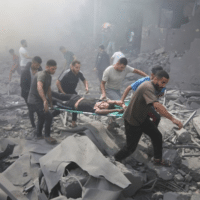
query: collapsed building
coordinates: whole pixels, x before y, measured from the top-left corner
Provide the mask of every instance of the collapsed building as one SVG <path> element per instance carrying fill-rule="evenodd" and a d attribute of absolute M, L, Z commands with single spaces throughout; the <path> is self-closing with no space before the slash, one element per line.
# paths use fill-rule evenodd
<path fill-rule="evenodd" d="M 135 152 L 122 163 L 114 161 L 111 157 L 125 144 L 124 125 L 122 117 L 117 119 L 118 127 L 115 132 L 109 132 L 106 128 L 107 116 L 96 117 L 85 115 L 80 115 L 78 128 L 70 129 L 67 125 L 63 125 L 59 117 L 55 118 L 52 128 L 52 134 L 59 142 L 55 145 L 49 145 L 43 140 L 38 141 L 34 139 L 28 120 L 28 112 L 24 102 L 19 96 L 20 92 L 19 88 L 18 77 L 14 75 L 14 81 L 10 86 L 10 95 L 7 94 L 7 85 L 8 63 L 1 61 L 1 65 L 5 67 L 1 75 L 0 108 L 1 112 L 0 121 L 0 200 L 18 199 L 43 200 L 49 199 L 56 200 L 73 199 L 88 200 L 92 199 L 119 200 L 140 200 L 145 199 L 162 200 L 176 200 L 180 199 L 193 200 L 200 199 L 200 172 L 199 168 L 200 146 L 200 83 L 199 78 L 200 72 L 199 67 L 200 29 L 199 25 L 200 14 L 199 1 L 195 0 L 188 1 L 180 0 L 163 2 L 156 0 L 151 2 L 143 1 L 139 4 L 137 9 L 141 9 L 145 5 L 149 6 L 148 12 L 142 13 L 137 11 L 137 19 L 140 18 L 138 27 L 137 51 L 134 56 L 130 56 L 128 46 L 126 51 L 130 65 L 149 74 L 152 67 L 160 64 L 170 75 L 170 80 L 165 97 L 159 99 L 171 114 L 183 122 L 184 128 L 179 131 L 168 119 L 162 118 L 159 127 L 163 137 L 163 157 L 172 162 L 172 167 L 168 168 L 160 166 L 154 166 L 149 159 L 153 156 L 153 152 L 150 139 L 143 135 Z M 86 97 L 94 96 L 98 98 L 98 85 L 95 77 L 90 75 L 92 69 L 87 67 L 87 58 L 83 55 L 83 70 L 89 79 L 90 93 Z M 137 75 L 127 76 L 123 84 L 123 89 L 139 78 Z M 123 0 L 124 9 L 131 9 L 131 2 Z M 155 11 L 154 19 L 146 17 Z M 120 38 L 118 46 L 124 43 L 124 38 Z M 89 56 L 94 60 L 95 56 L 92 51 Z M 83 93 L 80 86 L 79 94 Z M 70 113 L 67 121 L 71 120 Z"/>

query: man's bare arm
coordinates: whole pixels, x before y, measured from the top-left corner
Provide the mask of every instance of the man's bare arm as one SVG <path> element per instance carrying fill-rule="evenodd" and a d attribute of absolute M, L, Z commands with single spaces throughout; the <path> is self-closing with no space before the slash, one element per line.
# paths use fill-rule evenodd
<path fill-rule="evenodd" d="M 135 70 L 134 68 L 133 73 L 136 73 L 137 74 L 145 77 L 148 76 L 147 74 L 140 70 L 136 69 Z"/>
<path fill-rule="evenodd" d="M 156 111 L 160 113 L 159 114 L 165 117 L 171 121 L 179 127 L 180 130 L 183 126 L 183 124 L 178 120 L 174 118 L 173 117 L 166 109 L 162 104 L 158 102 L 154 102 L 153 105 Z"/>
<path fill-rule="evenodd" d="M 88 81 L 85 79 L 83 82 L 85 86 L 86 92 L 87 94 L 89 92 L 88 85 Z"/>
<path fill-rule="evenodd" d="M 66 94 L 63 90 L 61 84 L 61 83 L 58 79 L 56 82 L 56 85 L 58 89 L 61 93 Z"/>
<path fill-rule="evenodd" d="M 47 101 L 46 97 L 44 93 L 43 87 L 43 83 L 40 81 L 38 81 L 37 84 L 37 89 L 39 94 L 43 101 L 43 102 Z"/>
<path fill-rule="evenodd" d="M 96 109 L 95 113 L 97 114 L 104 115 L 114 112 L 121 112 L 124 110 L 122 109 L 101 109 L 103 110 L 99 109 Z"/>
<path fill-rule="evenodd" d="M 101 81 L 101 87 L 102 95 L 102 99 L 105 98 L 106 98 L 105 86 L 106 82 L 107 81 Z"/>
<path fill-rule="evenodd" d="M 132 88 L 130 84 L 125 90 L 121 98 L 121 101 L 124 102 L 124 101 L 127 96 L 129 92 Z"/>

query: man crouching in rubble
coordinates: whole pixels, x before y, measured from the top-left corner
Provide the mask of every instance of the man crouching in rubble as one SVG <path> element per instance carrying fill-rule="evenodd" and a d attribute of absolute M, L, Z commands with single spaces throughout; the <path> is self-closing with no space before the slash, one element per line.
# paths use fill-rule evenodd
<path fill-rule="evenodd" d="M 134 152 L 136 148 L 141 136 L 143 132 L 151 138 L 154 150 L 154 156 L 153 160 L 154 164 L 162 165 L 166 166 L 170 166 L 172 164 L 168 161 L 162 159 L 162 134 L 155 125 L 148 117 L 148 112 L 150 111 L 152 104 L 155 109 L 158 112 L 163 116 L 169 119 L 181 129 L 183 126 L 181 122 L 170 115 L 163 105 L 158 102 L 156 95 L 156 93 L 161 91 L 165 87 L 169 80 L 169 76 L 167 72 L 163 70 L 159 70 L 156 74 L 152 81 L 147 81 L 141 84 L 136 91 L 132 97 L 129 105 L 126 110 L 124 114 L 125 129 L 126 139 L 126 145 L 114 156 L 116 161 L 121 161 L 127 157 Z M 122 107 L 125 107 L 124 103 Z"/>
<path fill-rule="evenodd" d="M 46 96 L 47 94 L 51 108 L 52 106 L 51 83 L 51 77 L 55 72 L 57 68 L 57 63 L 53 60 L 49 60 L 46 65 L 46 69 L 44 71 L 38 72 L 35 76 L 31 85 L 31 86 L 28 98 L 28 102 L 31 106 L 33 110 L 37 113 L 38 118 L 37 129 L 37 139 L 41 139 L 43 138 L 42 133 L 42 129 L 45 122 L 45 140 L 49 143 L 53 144 L 57 142 L 54 138 L 50 137 L 50 132 L 52 121 L 54 114 L 49 111 L 48 102 Z"/>

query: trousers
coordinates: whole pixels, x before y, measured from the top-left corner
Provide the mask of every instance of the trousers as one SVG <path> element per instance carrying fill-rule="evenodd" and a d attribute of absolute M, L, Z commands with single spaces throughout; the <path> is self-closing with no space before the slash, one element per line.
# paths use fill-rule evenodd
<path fill-rule="evenodd" d="M 134 126 L 130 124 L 125 120 L 124 119 L 125 124 L 126 144 L 121 150 L 114 155 L 116 161 L 120 161 L 131 155 L 135 150 L 137 147 L 139 141 L 143 132 L 150 137 L 151 140 L 153 145 L 154 151 L 154 158 L 157 159 L 162 159 L 162 135 L 153 122 L 147 117 L 145 121 L 139 126 Z"/>

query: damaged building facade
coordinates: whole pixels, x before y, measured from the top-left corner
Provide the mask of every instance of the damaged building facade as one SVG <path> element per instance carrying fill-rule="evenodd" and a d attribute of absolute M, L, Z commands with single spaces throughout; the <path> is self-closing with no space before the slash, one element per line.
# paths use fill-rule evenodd
<path fill-rule="evenodd" d="M 57 144 L 51 145 L 42 140 L 35 139 L 28 117 L 28 110 L 24 101 L 20 96 L 19 78 L 15 73 L 10 84 L 7 79 L 11 63 L 7 54 L 2 53 L 0 61 L 2 68 L 2 74 L 0 74 L 0 84 L 2 89 L 0 93 L 1 110 L 0 121 L 0 200 L 95 200 L 181 200 L 200 200 L 200 194 L 200 77 L 200 0 L 143 0 L 139 1 L 133 0 L 118 0 L 114 1 L 94 0 L 88 0 L 86 4 L 92 13 L 89 17 L 86 13 L 82 19 L 89 21 L 87 26 L 82 29 L 82 24 L 75 22 L 71 31 L 76 37 L 81 36 L 80 49 L 76 46 L 75 53 L 82 63 L 82 70 L 89 83 L 89 94 L 86 95 L 82 85 L 78 85 L 78 94 L 88 98 L 99 98 L 99 84 L 93 70 L 98 46 L 102 38 L 101 28 L 103 23 L 108 22 L 115 25 L 115 44 L 116 52 L 121 45 L 125 49 L 124 53 L 128 60 L 130 66 L 141 70 L 150 76 L 152 67 L 158 65 L 163 67 L 170 74 L 170 80 L 164 96 L 159 99 L 171 115 L 181 121 L 184 127 L 180 130 L 169 120 L 162 117 L 158 127 L 163 137 L 163 158 L 172 162 L 172 167 L 158 166 L 152 165 L 153 149 L 150 138 L 143 134 L 135 152 L 121 163 L 114 160 L 113 156 L 126 143 L 124 119 L 120 117 L 116 119 L 115 131 L 111 132 L 106 128 L 110 118 L 106 116 L 79 114 L 78 119 L 78 127 L 70 128 L 69 123 L 72 119 L 71 112 L 64 116 L 55 117 L 51 128 L 52 136 L 57 139 Z M 141 77 L 134 74 L 126 76 L 122 86 L 122 91 Z M 49 56 L 42 53 L 44 60 L 54 55 L 57 60 L 62 59 L 48 47 Z M 52 89 L 56 90 L 55 82 L 63 69 L 58 67 L 58 71 L 52 79 Z M 127 40 L 127 36 L 130 32 L 134 32 L 135 41 L 133 47 Z M 68 39 L 69 44 L 73 44 L 74 40 Z M 31 49 L 39 54 L 36 47 Z M 126 98 L 131 99 L 132 94 Z M 86 9 L 83 5 L 82 10 Z"/>

